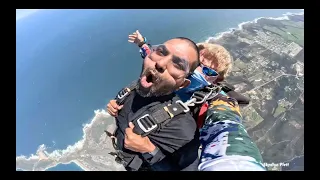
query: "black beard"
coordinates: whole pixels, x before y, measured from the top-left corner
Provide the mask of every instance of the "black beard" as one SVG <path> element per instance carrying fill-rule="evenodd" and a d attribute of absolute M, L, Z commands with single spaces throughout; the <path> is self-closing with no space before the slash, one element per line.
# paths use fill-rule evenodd
<path fill-rule="evenodd" d="M 145 97 L 158 97 L 168 95 L 174 92 L 175 88 L 170 85 L 156 86 L 153 85 L 151 88 L 145 89 L 144 86 L 143 88 L 139 82 L 138 88 L 137 86 L 136 91 L 140 96 Z"/>
<path fill-rule="evenodd" d="M 167 83 L 160 77 L 159 73 L 155 69 L 147 68 L 142 72 L 140 77 L 142 77 L 148 73 L 150 71 L 155 72 L 154 77 L 156 80 L 150 88 L 145 88 L 141 85 L 140 80 L 136 89 L 136 91 L 140 96 L 145 97 L 157 97 L 161 96 L 168 95 L 174 92 L 175 88 L 173 85 Z"/>

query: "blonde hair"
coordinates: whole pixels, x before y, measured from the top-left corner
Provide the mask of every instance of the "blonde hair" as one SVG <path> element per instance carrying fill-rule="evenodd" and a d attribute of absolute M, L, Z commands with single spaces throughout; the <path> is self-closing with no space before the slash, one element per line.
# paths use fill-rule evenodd
<path fill-rule="evenodd" d="M 219 74 L 220 75 L 219 80 L 221 80 L 221 81 L 225 79 L 232 68 L 232 57 L 228 51 L 222 46 L 217 44 L 207 43 L 203 42 L 205 43 L 197 43 L 199 50 L 200 51 L 204 50 L 203 52 L 203 56 L 209 60 L 213 61 L 215 60 L 218 65 L 219 66 L 215 68 Z"/>

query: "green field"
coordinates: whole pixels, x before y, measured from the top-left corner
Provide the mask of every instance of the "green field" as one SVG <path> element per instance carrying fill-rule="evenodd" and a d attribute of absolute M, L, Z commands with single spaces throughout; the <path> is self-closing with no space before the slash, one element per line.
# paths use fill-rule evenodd
<path fill-rule="evenodd" d="M 263 29 L 267 30 L 274 33 L 278 34 L 286 40 L 288 41 L 292 41 L 300 45 L 300 46 L 304 46 L 304 23 L 302 22 L 285 21 L 281 21 L 283 25 L 285 25 L 286 28 L 282 28 L 280 29 L 276 27 L 272 26 L 263 26 Z"/>
<path fill-rule="evenodd" d="M 273 116 L 276 118 L 277 117 L 282 113 L 286 111 L 286 108 L 285 108 L 280 105 L 278 105 L 275 111 Z"/>

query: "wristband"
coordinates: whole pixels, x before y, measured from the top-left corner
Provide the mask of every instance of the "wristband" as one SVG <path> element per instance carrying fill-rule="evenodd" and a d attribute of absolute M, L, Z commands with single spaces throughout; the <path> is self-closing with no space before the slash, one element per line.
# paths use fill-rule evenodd
<path fill-rule="evenodd" d="M 141 48 L 145 43 L 146 45 L 147 40 L 145 36 L 144 39 L 144 40 L 137 45 Z"/>

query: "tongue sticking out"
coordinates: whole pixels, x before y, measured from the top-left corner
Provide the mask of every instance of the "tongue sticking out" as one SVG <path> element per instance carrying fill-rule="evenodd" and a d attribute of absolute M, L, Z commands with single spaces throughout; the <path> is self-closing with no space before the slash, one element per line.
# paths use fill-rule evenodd
<path fill-rule="evenodd" d="M 150 74 L 147 76 L 143 76 L 140 81 L 141 85 L 145 88 L 149 88 L 153 85 L 152 80 L 152 75 Z"/>

